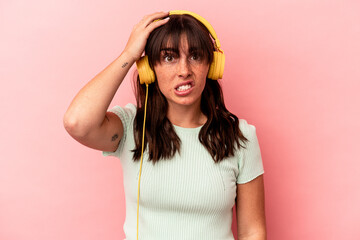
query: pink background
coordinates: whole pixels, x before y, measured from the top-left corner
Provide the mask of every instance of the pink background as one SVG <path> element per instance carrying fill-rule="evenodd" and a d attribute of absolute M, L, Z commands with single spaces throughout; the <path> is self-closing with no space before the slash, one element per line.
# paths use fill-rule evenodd
<path fill-rule="evenodd" d="M 121 53 L 133 26 L 146 14 L 161 10 L 186 9 L 202 15 L 214 26 L 226 55 L 226 70 L 222 81 L 227 106 L 232 112 L 256 126 L 265 168 L 266 208 L 268 240 L 336 239 L 349 240 L 360 239 L 359 145 L 360 99 L 360 5 L 359 1 L 282 0 L 272 1 L 234 1 L 184 0 L 173 3 L 163 0 L 141 1 L 90 1 L 84 0 L 38 1 L 2 0 L 0 4 L 0 71 L 1 87 L 0 104 L 2 115 L 0 122 L 1 139 L 0 186 L 0 240 L 120 239 L 124 237 L 122 227 L 125 215 L 121 165 L 118 159 L 112 157 L 104 158 L 99 151 L 87 148 L 73 140 L 63 128 L 62 118 L 73 97 L 82 87 Z M 131 88 L 129 73 L 111 105 L 135 102 Z"/>

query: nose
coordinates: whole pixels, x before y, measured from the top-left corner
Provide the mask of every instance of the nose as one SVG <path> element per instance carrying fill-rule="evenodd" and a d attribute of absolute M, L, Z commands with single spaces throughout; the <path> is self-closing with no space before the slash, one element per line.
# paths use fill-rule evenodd
<path fill-rule="evenodd" d="M 178 76 L 182 78 L 188 78 L 191 74 L 191 66 L 186 57 L 181 57 L 178 63 Z"/>

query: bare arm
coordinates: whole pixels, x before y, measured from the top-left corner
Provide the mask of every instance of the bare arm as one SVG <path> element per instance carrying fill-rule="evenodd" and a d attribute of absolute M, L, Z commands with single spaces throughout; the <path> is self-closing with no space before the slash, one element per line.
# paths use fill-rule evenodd
<path fill-rule="evenodd" d="M 266 240 L 266 231 L 265 208 L 263 175 L 261 175 L 250 182 L 243 184 L 237 184 L 236 210 L 238 238 L 238 240 Z"/>
<path fill-rule="evenodd" d="M 144 17 L 139 23 L 135 25 L 125 48 L 121 55 L 114 60 L 111 64 L 98 74 L 80 90 L 71 103 L 64 116 L 63 122 L 65 128 L 72 137 L 81 143 L 89 147 L 105 151 L 115 151 L 120 140 L 123 134 L 123 127 L 121 121 L 114 113 L 106 112 L 116 92 L 130 68 L 141 55 L 145 47 L 146 41 L 152 30 L 167 22 L 167 20 L 162 20 L 154 22 L 155 19 L 166 17 L 169 13 L 159 12 Z"/>
<path fill-rule="evenodd" d="M 115 151 L 118 143 L 122 137 L 123 131 L 123 127 L 119 118 L 113 114 L 107 112 L 108 107 L 129 69 L 134 62 L 134 60 L 125 53 L 123 53 L 101 72 L 97 75 L 80 90 L 73 100 L 64 116 L 64 127 L 72 137 L 81 143 L 89 147 L 106 151 Z"/>

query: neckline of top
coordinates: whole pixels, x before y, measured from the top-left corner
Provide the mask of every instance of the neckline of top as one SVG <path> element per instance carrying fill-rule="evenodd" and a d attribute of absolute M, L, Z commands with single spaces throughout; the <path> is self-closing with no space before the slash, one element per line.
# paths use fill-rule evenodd
<path fill-rule="evenodd" d="M 196 132 L 200 131 L 200 129 L 205 125 L 198 126 L 200 127 L 191 128 L 187 128 L 178 126 L 174 124 L 172 124 L 175 129 L 179 131 L 186 132 Z"/>

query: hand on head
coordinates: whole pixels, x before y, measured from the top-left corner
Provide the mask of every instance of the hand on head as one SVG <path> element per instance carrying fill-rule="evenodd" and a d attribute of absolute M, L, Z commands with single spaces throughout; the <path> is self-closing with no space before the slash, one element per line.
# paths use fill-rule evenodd
<path fill-rule="evenodd" d="M 169 16 L 169 12 L 158 12 L 144 16 L 142 20 L 134 26 L 132 32 L 126 45 L 124 50 L 134 61 L 138 60 L 141 56 L 143 52 L 148 38 L 151 32 L 156 28 L 166 23 L 170 19 L 166 16 Z"/>

